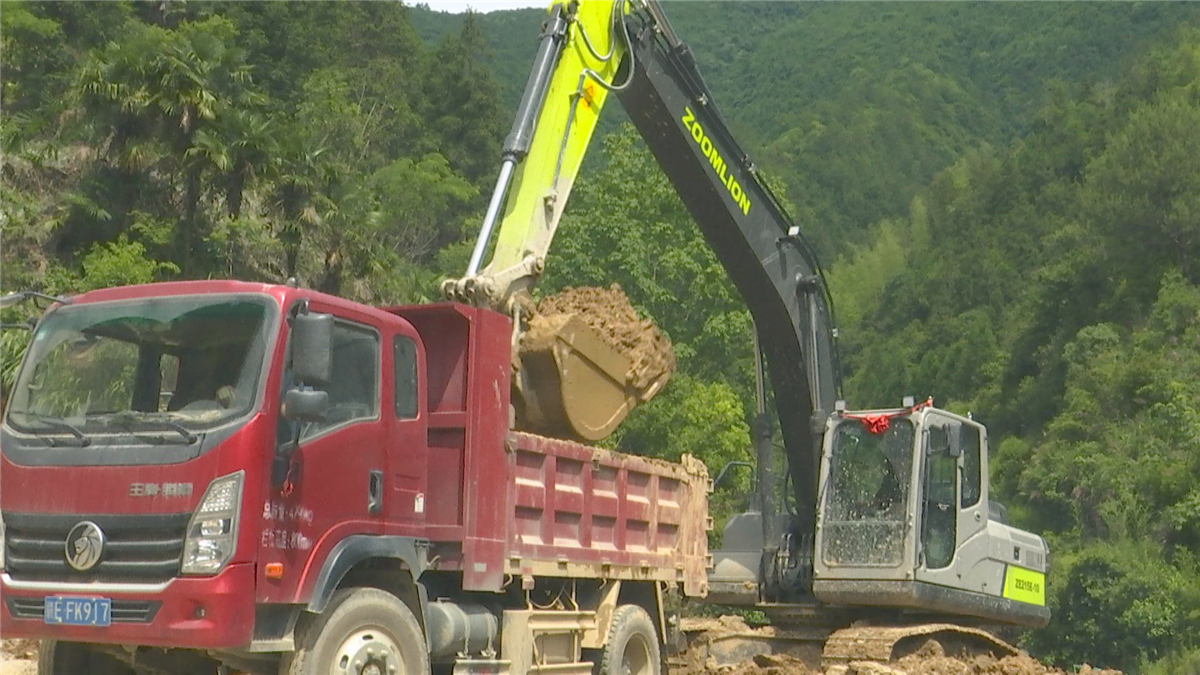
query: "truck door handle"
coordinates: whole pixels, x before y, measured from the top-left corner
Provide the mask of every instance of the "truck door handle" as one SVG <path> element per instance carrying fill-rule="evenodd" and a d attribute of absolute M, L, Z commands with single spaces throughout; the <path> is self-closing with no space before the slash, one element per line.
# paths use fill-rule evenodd
<path fill-rule="evenodd" d="M 380 470 L 371 470 L 369 473 L 368 498 L 368 513 L 375 514 L 381 511 L 383 503 L 383 472 Z"/>

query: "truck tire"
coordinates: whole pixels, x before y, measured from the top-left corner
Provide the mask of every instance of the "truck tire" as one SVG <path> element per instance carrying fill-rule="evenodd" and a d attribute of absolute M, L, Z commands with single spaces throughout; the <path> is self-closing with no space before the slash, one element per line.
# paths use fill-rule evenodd
<path fill-rule="evenodd" d="M 47 640 L 42 640 L 39 645 L 38 652 L 37 671 L 38 675 L 76 675 L 84 673 L 91 675 L 133 675 L 133 670 L 113 657 L 97 652 L 85 644 Z"/>
<path fill-rule="evenodd" d="M 412 611 L 394 595 L 375 588 L 349 588 L 336 591 L 324 612 L 310 618 L 297 628 L 296 650 L 284 657 L 280 664 L 279 675 L 428 675 L 430 668 L 425 637 Z"/>
<path fill-rule="evenodd" d="M 661 658 L 661 650 L 654 625 L 650 617 L 642 607 L 635 605 L 622 605 L 614 612 L 598 673 L 602 675 L 660 675 L 662 663 Z"/>

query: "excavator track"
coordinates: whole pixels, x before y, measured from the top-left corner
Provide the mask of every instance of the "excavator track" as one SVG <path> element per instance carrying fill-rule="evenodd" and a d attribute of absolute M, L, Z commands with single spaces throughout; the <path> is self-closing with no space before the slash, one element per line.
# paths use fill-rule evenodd
<path fill-rule="evenodd" d="M 936 641 L 944 653 L 959 656 L 990 654 L 996 658 L 1019 655 L 1018 649 L 984 629 L 948 623 L 883 624 L 860 620 L 847 627 L 826 625 L 816 615 L 777 621 L 769 626 L 751 627 L 738 617 L 688 618 L 681 623 L 688 649 L 672 659 L 671 665 L 686 672 L 708 672 L 750 662 L 765 663 L 780 657 L 797 660 L 812 670 L 825 670 L 855 662 L 893 663 L 907 655 L 917 653 L 930 641 Z"/>
<path fill-rule="evenodd" d="M 914 652 L 930 640 L 936 640 L 947 653 L 975 655 L 989 653 L 998 658 L 1020 654 L 1017 648 L 983 629 L 946 623 L 934 623 L 891 626 L 872 625 L 860 622 L 850 627 L 834 631 L 826 637 L 821 659 L 823 668 L 855 661 L 869 661 L 888 663 Z"/>

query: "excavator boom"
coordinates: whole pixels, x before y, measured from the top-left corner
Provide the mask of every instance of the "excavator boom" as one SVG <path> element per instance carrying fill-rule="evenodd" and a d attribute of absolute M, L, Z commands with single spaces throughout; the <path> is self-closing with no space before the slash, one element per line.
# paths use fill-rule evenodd
<path fill-rule="evenodd" d="M 812 535 L 815 515 L 812 508 L 825 421 L 839 396 L 840 379 L 829 296 L 817 258 L 741 148 L 720 115 L 686 45 L 678 39 L 657 3 L 651 2 L 625 19 L 632 52 L 621 75 L 629 77 L 629 85 L 617 93 L 622 104 L 747 304 L 756 327 L 760 349 L 766 356 L 775 400 L 788 408 L 779 418 L 797 507 L 796 521 L 803 537 Z"/>

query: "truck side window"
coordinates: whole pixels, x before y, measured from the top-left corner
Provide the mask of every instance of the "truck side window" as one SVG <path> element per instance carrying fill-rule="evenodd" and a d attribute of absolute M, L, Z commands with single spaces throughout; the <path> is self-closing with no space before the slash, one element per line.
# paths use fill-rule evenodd
<path fill-rule="evenodd" d="M 396 417 L 402 419 L 411 419 L 418 417 L 418 401 L 416 351 L 415 343 L 407 337 L 396 336 L 393 344 L 395 400 L 394 404 Z"/>
<path fill-rule="evenodd" d="M 316 435 L 328 429 L 342 426 L 355 421 L 376 418 L 379 412 L 380 338 L 373 330 L 337 319 L 333 329 L 331 380 L 325 388 L 329 395 L 329 412 L 321 423 L 306 425 L 302 433 L 302 439 Z"/>
<path fill-rule="evenodd" d="M 963 470 L 961 498 L 961 508 L 968 508 L 976 505 L 981 497 L 981 437 L 979 428 L 964 423 L 962 430 Z"/>

